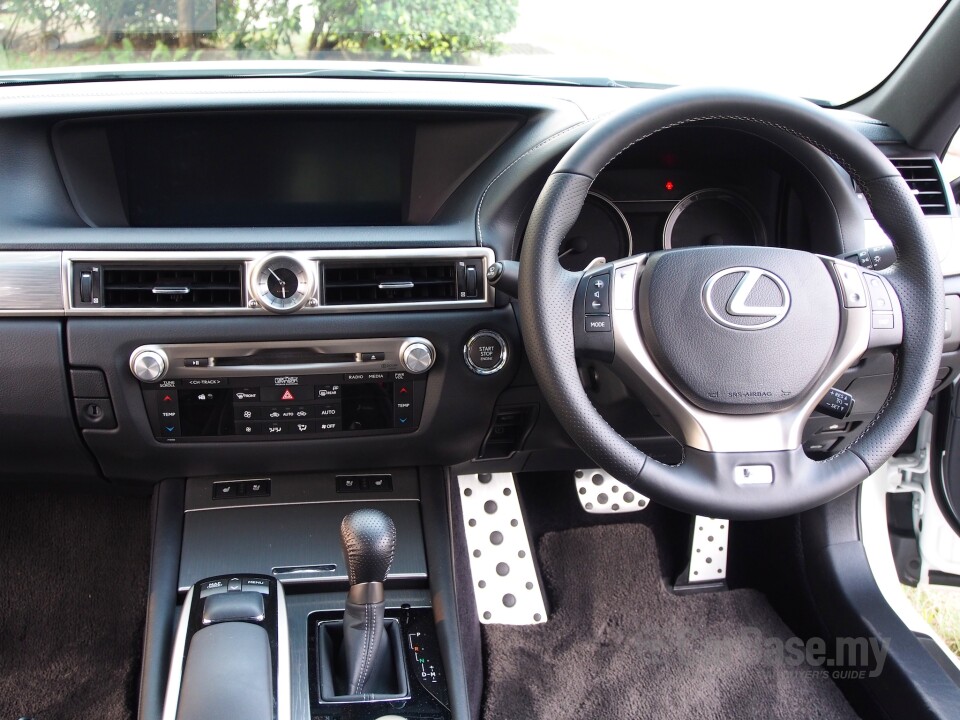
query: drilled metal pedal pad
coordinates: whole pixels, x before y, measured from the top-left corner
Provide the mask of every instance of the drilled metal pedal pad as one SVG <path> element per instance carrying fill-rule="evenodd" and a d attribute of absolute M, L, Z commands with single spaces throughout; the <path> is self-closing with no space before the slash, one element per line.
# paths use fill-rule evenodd
<path fill-rule="evenodd" d="M 640 511 L 649 505 L 649 499 L 628 487 L 601 469 L 581 469 L 574 472 L 577 495 L 583 509 L 589 513 L 600 514 L 614 514 Z"/>
<path fill-rule="evenodd" d="M 458 476 L 460 501 L 473 581 L 473 586 L 480 623 L 487 624 L 527 625 L 546 622 L 547 616 L 542 588 L 533 559 L 512 473 L 485 474 Z"/>
<path fill-rule="evenodd" d="M 729 520 L 696 516 L 693 524 L 690 559 L 687 580 L 689 584 L 722 582 L 726 579 L 727 561 L 727 548 L 729 528 Z"/>

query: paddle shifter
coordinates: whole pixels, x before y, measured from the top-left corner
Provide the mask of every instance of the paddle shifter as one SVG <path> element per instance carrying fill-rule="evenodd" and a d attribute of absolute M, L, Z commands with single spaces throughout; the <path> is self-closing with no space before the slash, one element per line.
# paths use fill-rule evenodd
<path fill-rule="evenodd" d="M 384 639 L 384 582 L 394 558 L 396 539 L 396 528 L 391 518 L 381 511 L 373 509 L 359 509 L 345 516 L 341 525 L 341 541 L 347 565 L 350 587 L 346 603 L 343 626 L 343 640 L 338 664 L 346 695 L 359 695 L 376 691 L 377 678 L 387 670 L 390 651 Z"/>

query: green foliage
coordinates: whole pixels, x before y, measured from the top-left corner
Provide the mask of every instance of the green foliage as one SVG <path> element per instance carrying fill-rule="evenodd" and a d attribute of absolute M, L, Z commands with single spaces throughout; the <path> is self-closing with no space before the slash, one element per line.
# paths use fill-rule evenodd
<path fill-rule="evenodd" d="M 458 61 L 475 52 L 493 53 L 499 50 L 498 37 L 516 25 L 517 0 L 35 0 L 0 0 L 0 67 L 32 67 L 98 63 L 161 62 L 201 59 L 259 58 L 374 58 L 442 62 Z M 201 30 L 212 23 L 215 6 L 215 32 L 191 32 L 191 22 L 202 16 Z M 193 14 L 181 23 L 177 15 L 193 7 Z M 301 27 L 301 17 L 308 19 L 308 28 Z"/>
<path fill-rule="evenodd" d="M 387 0 L 383 2 L 372 0 L 313 0 L 315 26 L 307 47 L 310 53 L 338 51 L 346 55 L 387 57 L 406 60 L 445 61 L 460 59 L 469 52 L 496 52 L 499 48 L 497 37 L 513 28 L 517 14 L 517 0 Z"/>

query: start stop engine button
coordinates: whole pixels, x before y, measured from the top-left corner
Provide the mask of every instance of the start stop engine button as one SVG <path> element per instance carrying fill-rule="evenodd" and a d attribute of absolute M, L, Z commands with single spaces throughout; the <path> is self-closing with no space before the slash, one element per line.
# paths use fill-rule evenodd
<path fill-rule="evenodd" d="M 497 333 L 487 330 L 483 330 L 473 335 L 464 346 L 464 359 L 468 367 L 474 372 L 481 375 L 487 375 L 495 373 L 502 369 L 507 362 L 508 349 L 505 340 Z"/>

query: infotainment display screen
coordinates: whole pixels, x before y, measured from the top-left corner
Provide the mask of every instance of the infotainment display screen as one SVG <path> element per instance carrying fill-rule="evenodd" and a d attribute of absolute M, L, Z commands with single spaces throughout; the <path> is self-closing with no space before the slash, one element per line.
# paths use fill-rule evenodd
<path fill-rule="evenodd" d="M 243 114 L 221 114 L 215 117 L 194 115 L 136 120 L 109 127 L 109 142 L 117 172 L 117 181 L 129 224 L 134 227 L 260 227 L 392 225 L 403 224 L 415 133 L 414 124 L 393 119 L 337 117 L 257 116 L 255 122 Z"/>

